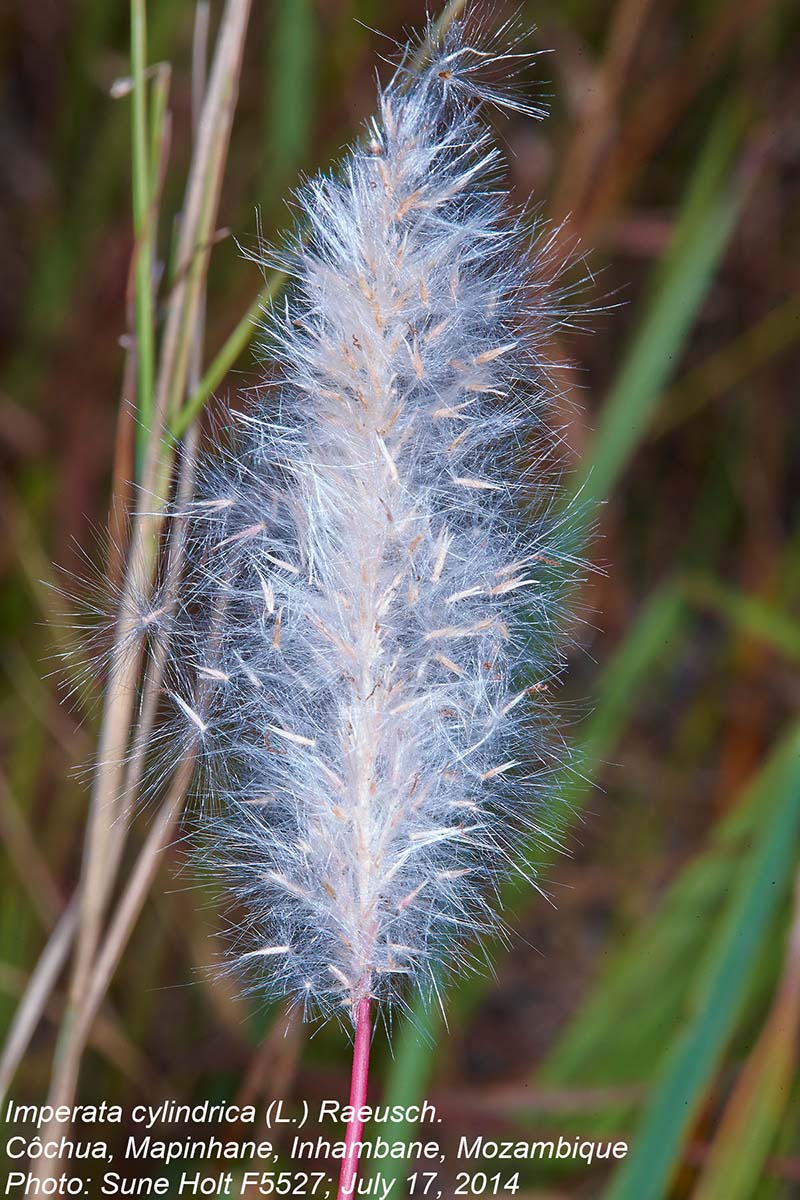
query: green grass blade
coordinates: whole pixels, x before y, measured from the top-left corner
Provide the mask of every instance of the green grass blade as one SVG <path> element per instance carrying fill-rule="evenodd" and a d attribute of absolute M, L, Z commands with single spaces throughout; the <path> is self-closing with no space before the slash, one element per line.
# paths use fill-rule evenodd
<path fill-rule="evenodd" d="M 739 1014 L 747 985 L 771 920 L 785 896 L 795 862 L 800 831 L 800 727 L 795 727 L 772 755 L 751 789 L 758 795 L 762 821 L 759 841 L 740 881 L 698 981 L 683 1031 L 670 1049 L 641 1126 L 634 1137 L 632 1153 L 614 1179 L 607 1193 L 607 1200 L 663 1200 L 681 1155 L 685 1138 L 716 1071 Z"/>
<path fill-rule="evenodd" d="M 786 1113 L 796 1072 L 796 1048 L 800 1007 L 800 972 L 791 950 L 787 976 L 778 992 L 775 1004 L 755 1049 L 744 1066 L 731 1099 L 728 1104 L 692 1200 L 753 1200 L 760 1179 L 764 1178 L 767 1159 Z"/>
<path fill-rule="evenodd" d="M 275 205 L 292 182 L 307 153 L 313 119 L 314 101 L 314 68 L 316 41 L 316 24 L 312 0 L 277 0 L 274 9 L 274 22 L 269 34 L 267 65 L 269 103 L 265 186 L 271 203 Z"/>
<path fill-rule="evenodd" d="M 229 370 L 233 367 L 239 357 L 250 344 L 258 329 L 261 315 L 281 289 L 287 278 L 285 272 L 275 271 L 270 274 L 267 285 L 260 291 L 208 366 L 200 381 L 171 425 L 171 433 L 177 438 L 181 437 L 200 413 Z"/>
<path fill-rule="evenodd" d="M 161 186 L 161 172 L 164 165 L 162 161 L 165 156 L 164 136 L 167 118 L 167 109 L 171 79 L 171 68 L 166 64 L 162 64 L 155 72 L 152 84 L 152 95 L 149 137 L 149 161 L 150 173 L 149 192 L 151 205 L 155 204 L 159 197 L 159 190 Z M 155 218 L 152 219 L 153 249 L 154 255 L 157 234 Z"/>
<path fill-rule="evenodd" d="M 557 1086 L 614 1085 L 641 1081 L 659 1068 L 672 1031 L 680 1021 L 697 967 L 730 890 L 732 873 L 739 870 L 762 826 L 761 796 L 751 791 L 715 829 L 710 847 L 684 869 L 668 890 L 652 919 L 617 953 L 540 1068 L 538 1081 Z M 631 1012 L 638 1014 L 634 1025 L 626 1019 Z"/>
<path fill-rule="evenodd" d="M 155 339 L 153 285 L 153 233 L 152 229 L 150 151 L 148 140 L 150 133 L 146 84 L 147 53 L 146 12 L 145 0 L 131 0 L 131 71 L 133 83 L 132 94 L 132 184 L 134 234 L 136 241 L 135 276 L 135 313 L 139 452 L 141 457 L 152 424 L 154 397 Z"/>
<path fill-rule="evenodd" d="M 726 107 L 712 126 L 684 199 L 671 243 L 655 275 L 644 314 L 627 355 L 601 411 L 598 426 L 577 482 L 583 485 L 582 496 L 588 500 L 606 498 L 645 435 L 663 389 L 676 365 L 734 228 L 741 198 L 730 177 L 730 167 L 740 136 L 742 122 L 739 107 Z"/>

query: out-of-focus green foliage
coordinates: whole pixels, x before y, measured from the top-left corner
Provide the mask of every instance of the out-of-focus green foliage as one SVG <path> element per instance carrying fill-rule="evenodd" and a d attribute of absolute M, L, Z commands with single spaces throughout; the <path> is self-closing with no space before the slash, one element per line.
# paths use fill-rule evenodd
<path fill-rule="evenodd" d="M 602 569 L 586 588 L 588 655 L 574 654 L 565 699 L 581 708 L 570 732 L 575 758 L 561 779 L 564 807 L 553 819 L 578 861 L 553 859 L 532 845 L 529 860 L 560 896 L 588 880 L 600 899 L 540 915 L 520 878 L 503 892 L 509 924 L 521 935 L 493 949 L 499 978 L 453 980 L 442 988 L 443 1008 L 394 1017 L 391 1055 L 376 1033 L 373 1097 L 406 1104 L 432 1093 L 443 1112 L 442 1139 L 451 1147 L 462 1129 L 453 1096 L 468 1097 L 479 1128 L 538 1139 L 545 1132 L 626 1138 L 631 1155 L 614 1174 L 605 1165 L 526 1163 L 520 1172 L 527 1195 L 601 1196 L 622 1200 L 790 1200 L 800 1111 L 796 1066 L 799 991 L 792 881 L 800 864 L 800 738 L 795 727 L 800 639 L 797 477 L 800 437 L 793 394 L 797 368 L 798 147 L 790 135 L 800 34 L 796 12 L 779 0 L 692 5 L 523 3 L 521 15 L 555 51 L 524 85 L 549 76 L 555 111 L 546 124 L 504 124 L 512 182 L 564 226 L 559 247 L 580 235 L 597 279 L 584 290 L 595 332 L 554 348 L 581 368 L 565 377 L 564 433 L 577 454 L 573 486 L 603 503 L 588 553 Z M 0 263 L 15 295 L 0 307 L 6 553 L 0 590 L 3 768 L 0 784 L 0 1008 L 5 1026 L 78 877 L 87 793 L 72 767 L 90 760 L 98 719 L 83 684 L 75 717 L 61 709 L 44 658 L 65 640 L 42 623 L 59 601 L 39 584 L 51 559 L 75 565 L 71 536 L 87 544 L 87 517 L 104 525 L 109 478 L 129 450 L 113 433 L 123 363 L 117 340 L 137 333 L 137 388 L 122 384 L 123 412 L 137 405 L 139 470 L 153 403 L 153 378 L 176 278 L 174 257 L 183 182 L 191 151 L 191 68 L 194 4 L 134 1 L 133 61 L 126 6 L 104 1 L 0 17 L 7 191 L 1 196 Z M 341 1031 L 328 1029 L 308 1042 L 208 970 L 217 955 L 215 904 L 173 883 L 184 857 L 175 845 L 131 936 L 81 1068 L 81 1098 L 345 1095 L 347 1060 Z M 302 170 L 330 164 L 370 109 L 373 68 L 389 47 L 372 29 L 397 37 L 423 18 L 424 4 L 362 0 L 273 0 L 253 6 L 218 225 L 253 245 L 256 204 L 269 242 L 287 221 L 286 196 Z M 206 349 L 175 400 L 170 432 L 180 440 L 212 398 L 253 382 L 254 318 L 286 281 L 276 274 L 263 280 L 220 231 L 210 262 Z M 65 973 L 16 1077 L 14 1095 L 42 1101 L 67 984 Z M 535 1030 L 504 1060 L 500 996 L 527 1013 L 525 996 L 541 990 L 557 1014 L 544 1047 Z M 524 951 L 545 924 L 564 931 L 542 972 Z M 134 87 L 112 102 L 108 89 L 130 72 Z M 407 1163 L 380 1164 L 383 1178 L 406 1176 Z M 207 6 L 212 42 L 223 5 Z M 147 835 L 147 820 L 135 825 L 131 855 Z M 583 971 L 577 1001 L 569 972 Z M 468 1055 L 479 1040 L 482 1069 Z M 130 270 L 133 229 L 140 249 Z M 172 79 L 152 67 L 169 60 Z"/>

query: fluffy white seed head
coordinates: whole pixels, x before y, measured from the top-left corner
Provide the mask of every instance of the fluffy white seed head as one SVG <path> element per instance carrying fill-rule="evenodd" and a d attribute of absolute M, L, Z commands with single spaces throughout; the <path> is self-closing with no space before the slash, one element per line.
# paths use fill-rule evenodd
<path fill-rule="evenodd" d="M 405 60 L 379 96 L 378 114 L 336 174 L 316 176 L 299 193 L 302 229 L 286 259 L 294 278 L 287 299 L 267 317 L 269 346 L 281 376 L 247 412 L 233 415 L 230 444 L 206 457 L 199 496 L 184 513 L 188 565 L 171 625 L 177 676 L 170 686 L 178 726 L 197 744 L 215 814 L 206 821 L 210 860 L 220 862 L 248 916 L 236 952 L 272 988 L 326 1014 L 363 998 L 399 999 L 408 985 L 430 986 L 444 967 L 468 963 L 483 935 L 497 927 L 491 904 L 497 880 L 512 870 L 518 843 L 547 822 L 543 808 L 553 770 L 546 691 L 559 670 L 560 594 L 573 566 L 564 560 L 548 477 L 554 439 L 546 433 L 546 412 L 552 389 L 538 352 L 557 322 L 546 246 L 533 249 L 497 181 L 501 158 L 481 115 L 482 101 L 499 99 L 477 67 L 487 55 L 455 27 L 428 66 L 414 74 Z"/>

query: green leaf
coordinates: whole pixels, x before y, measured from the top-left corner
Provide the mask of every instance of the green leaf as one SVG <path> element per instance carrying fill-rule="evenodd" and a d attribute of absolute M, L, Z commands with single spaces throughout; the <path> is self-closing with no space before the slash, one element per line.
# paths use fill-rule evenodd
<path fill-rule="evenodd" d="M 800 1021 L 800 961 L 796 957 L 796 947 L 791 940 L 786 971 L 768 1019 L 753 1051 L 744 1066 L 732 1095 L 727 1104 L 693 1200 L 752 1200 L 759 1180 L 763 1177 L 766 1160 L 774 1143 L 789 1101 L 796 1072 L 798 1025 Z M 792 941 L 797 942 L 798 929 L 795 925 Z"/>
<path fill-rule="evenodd" d="M 750 804 L 760 809 L 760 835 L 754 851 L 741 876 L 719 933 L 712 945 L 693 991 L 681 1032 L 670 1049 L 640 1127 L 634 1136 L 632 1153 L 616 1175 L 607 1194 L 607 1200 L 662 1200 L 680 1160 L 685 1140 L 710 1084 L 735 1026 L 765 934 L 779 904 L 783 902 L 796 861 L 800 819 L 800 727 L 795 727 L 777 748 L 751 788 Z"/>
<path fill-rule="evenodd" d="M 310 0 L 277 0 L 274 10 L 274 22 L 269 32 L 267 65 L 269 102 L 265 183 L 275 204 L 302 163 L 307 151 L 313 117 L 314 69 L 316 30 L 314 7 Z"/>
<path fill-rule="evenodd" d="M 710 847 L 687 866 L 669 888 L 656 913 L 610 961 L 605 971 L 540 1068 L 537 1081 L 558 1086 L 612 1085 L 638 1082 L 651 1076 L 662 1061 L 676 1025 L 681 1021 L 687 996 L 719 912 L 723 912 L 733 879 L 741 868 L 762 825 L 761 794 L 752 790 L 715 830 Z M 627 1019 L 631 1012 L 638 1014 L 634 1023 Z"/>
<path fill-rule="evenodd" d="M 730 177 L 730 164 L 740 139 L 742 120 L 738 103 L 723 108 L 713 125 L 691 179 L 670 245 L 654 277 L 637 332 L 603 406 L 596 432 L 577 482 L 586 500 L 600 500 L 609 495 L 646 433 L 665 386 L 679 361 L 685 344 L 713 280 L 718 265 L 734 229 L 741 198 Z"/>

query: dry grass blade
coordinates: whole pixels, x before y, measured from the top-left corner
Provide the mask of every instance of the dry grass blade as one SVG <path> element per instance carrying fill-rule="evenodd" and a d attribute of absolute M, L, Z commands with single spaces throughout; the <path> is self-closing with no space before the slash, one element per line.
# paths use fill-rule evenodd
<path fill-rule="evenodd" d="M 200 119 L 198 144 L 189 175 L 178 249 L 178 271 L 191 262 L 191 267 L 172 291 L 159 369 L 154 420 L 145 461 L 140 506 L 136 517 L 114 655 L 106 695 L 106 703 L 98 751 L 98 766 L 92 802 L 82 884 L 82 916 L 73 992 L 75 1004 L 83 993 L 113 876 L 116 855 L 108 854 L 124 793 L 123 780 L 124 761 L 129 741 L 141 661 L 142 639 L 136 636 L 135 597 L 147 594 L 154 566 L 161 511 L 171 467 L 171 452 L 161 435 L 168 397 L 184 390 L 194 329 L 187 321 L 197 318 L 208 253 L 197 248 L 205 245 L 216 215 L 250 5 L 249 0 L 229 0 L 222 21 L 207 93 Z"/>
<path fill-rule="evenodd" d="M 236 1104 L 242 1106 L 289 1095 L 303 1045 L 305 1040 L 304 1027 L 298 1009 L 293 1009 L 288 1013 L 280 1012 L 276 1017 L 253 1060 L 236 1097 Z"/>
<path fill-rule="evenodd" d="M 184 759 L 154 824 L 98 955 L 103 917 L 124 847 L 132 796 L 138 790 L 147 740 L 157 706 L 160 682 L 158 664 L 145 680 L 138 731 L 133 735 L 133 755 L 125 767 L 142 665 L 142 638 L 135 621 L 135 597 L 148 593 L 155 565 L 162 512 L 172 470 L 174 446 L 163 436 L 167 411 L 196 380 L 201 341 L 204 286 L 238 86 L 250 0 L 229 0 L 222 16 L 208 85 L 197 125 L 197 144 L 190 168 L 180 228 L 175 287 L 171 291 L 156 388 L 153 425 L 149 430 L 139 507 L 135 517 L 102 726 L 81 884 L 78 942 L 70 996 L 59 1037 L 49 1095 L 54 1104 L 68 1103 L 74 1095 L 83 1048 L 114 968 L 147 893 L 163 845 L 168 841 L 190 782 L 192 762 Z M 191 487 L 194 449 L 189 445 L 182 462 L 178 487 L 183 491 Z M 195 44 L 195 64 L 203 55 L 206 5 L 200 5 Z M 168 569 L 179 571 L 180 545 L 178 541 Z M 41 1163 L 38 1178 L 48 1178 L 53 1164 Z"/>
<path fill-rule="evenodd" d="M 125 779 L 124 794 L 127 798 L 125 817 L 115 827 L 113 872 L 123 849 L 129 813 L 139 795 L 148 748 L 157 712 L 164 670 L 169 650 L 169 634 L 167 628 L 159 628 L 151 657 L 148 661 L 141 691 L 140 711 Z M 209 13 L 208 2 L 199 2 L 196 11 L 192 58 L 192 102 L 193 134 L 197 137 L 206 85 L 206 71 Z M 185 545 L 185 522 L 177 520 L 171 524 L 166 568 L 164 605 L 171 610 L 174 604 L 176 589 L 180 579 Z M 191 424 L 187 429 L 180 459 L 175 495 L 180 509 L 189 501 L 193 490 L 198 439 L 197 427 Z M 189 387 L 196 389 L 202 353 L 205 299 L 204 294 L 198 312 L 191 354 Z"/>
<path fill-rule="evenodd" d="M 158 1095 L 160 1087 L 159 1076 L 126 1034 L 120 1020 L 112 1012 L 100 1012 L 91 1031 L 90 1044 L 123 1076 L 143 1091 Z M 18 999 L 25 995 L 30 982 L 24 971 L 3 962 L 0 966 L 0 992 Z M 60 1022 L 63 1010 L 63 998 L 54 993 L 50 996 L 41 1015 L 44 1019 L 57 1026 Z M 0 1105 L 5 1097 L 5 1088 L 0 1094 Z"/>
<path fill-rule="evenodd" d="M 285 272 L 276 270 L 270 273 L 265 284 L 223 344 L 202 376 L 191 388 L 187 402 L 171 423 L 171 432 L 174 437 L 181 437 L 203 410 L 210 397 L 251 340 L 259 318 L 279 292 L 288 278 Z"/>
<path fill-rule="evenodd" d="M 615 10 L 608 36 L 607 47 L 603 60 L 596 72 L 592 87 L 588 90 L 574 138 L 570 144 L 559 176 L 558 185 L 552 203 L 553 213 L 567 215 L 580 208 L 601 166 L 604 152 L 614 135 L 614 130 L 619 118 L 619 101 L 635 51 L 645 27 L 653 0 L 622 0 Z"/>
<path fill-rule="evenodd" d="M 119 903 L 115 911 L 102 946 L 93 965 L 91 980 L 84 1003 L 73 1027 L 72 1036 L 79 1053 L 85 1043 L 91 1027 L 148 893 L 161 861 L 161 853 L 171 840 L 181 813 L 194 770 L 194 759 L 188 755 L 177 768 L 169 791 L 150 829 Z M 70 1082 L 70 1095 L 74 1087 L 75 1079 Z"/>
<path fill-rule="evenodd" d="M 51 1086 L 51 1102 L 55 1108 L 61 1104 L 68 1104 L 76 1089 L 81 1057 L 106 992 L 145 900 L 160 863 L 162 850 L 169 844 L 180 816 L 194 769 L 194 760 L 187 755 L 176 770 L 171 787 L 149 832 L 110 924 L 108 932 L 92 967 L 88 988 L 78 1009 L 68 1006 L 62 1027 Z M 67 1132 L 68 1127 L 62 1122 L 52 1121 L 42 1130 L 43 1139 L 58 1137 Z M 53 1163 L 39 1160 L 34 1169 L 38 1181 L 52 1178 Z M 43 993 L 44 1002 L 49 993 Z M 51 987 L 54 980 L 51 972 Z"/>
<path fill-rule="evenodd" d="M 151 487 L 164 463 L 164 445 L 160 436 L 164 398 L 174 385 L 176 345 L 189 285 L 186 279 L 173 290 L 159 372 L 160 406 L 157 393 L 155 423 L 150 435 L 141 504 L 136 520 L 113 664 L 107 690 L 107 699 L 98 751 L 98 768 L 93 794 L 82 887 L 82 918 L 72 1000 L 77 1005 L 85 989 L 118 854 L 108 855 L 124 792 L 123 775 L 141 661 L 141 640 L 131 647 L 134 621 L 126 609 L 135 609 L 133 597 L 146 593 L 154 562 L 158 504 Z M 189 178 L 179 246 L 179 264 L 192 258 L 198 245 L 207 239 L 208 227 L 214 220 L 221 182 L 221 168 L 227 148 L 234 99 L 249 8 L 249 0 L 231 0 L 223 17 L 208 93 L 201 117 L 201 134 Z M 196 316 L 201 279 L 193 266 L 195 277 L 191 310 Z M 205 263 L 206 254 L 198 254 L 195 261 Z"/>
<path fill-rule="evenodd" d="M 633 114 L 614 145 L 610 147 L 600 170 L 585 180 L 586 187 L 562 196 L 561 202 L 572 205 L 571 234 L 578 228 L 582 236 L 591 237 L 628 190 L 637 173 L 669 134 L 707 81 L 710 69 L 721 62 L 748 23 L 752 24 L 768 5 L 769 0 L 752 0 L 749 4 L 720 6 L 720 17 L 709 22 L 679 66 L 664 73 L 643 89 Z"/>
<path fill-rule="evenodd" d="M 172 295 L 164 336 L 163 354 L 156 390 L 155 423 L 160 430 L 165 426 L 168 415 L 179 407 L 185 390 L 197 315 L 209 257 L 209 243 L 214 226 L 236 96 L 236 90 L 251 0 L 229 0 L 224 13 L 206 95 L 198 125 L 198 141 L 189 176 L 179 238 L 176 272 L 178 280 Z M 152 453 L 145 471 L 145 489 L 152 487 L 158 476 L 159 439 L 151 442 Z"/>

